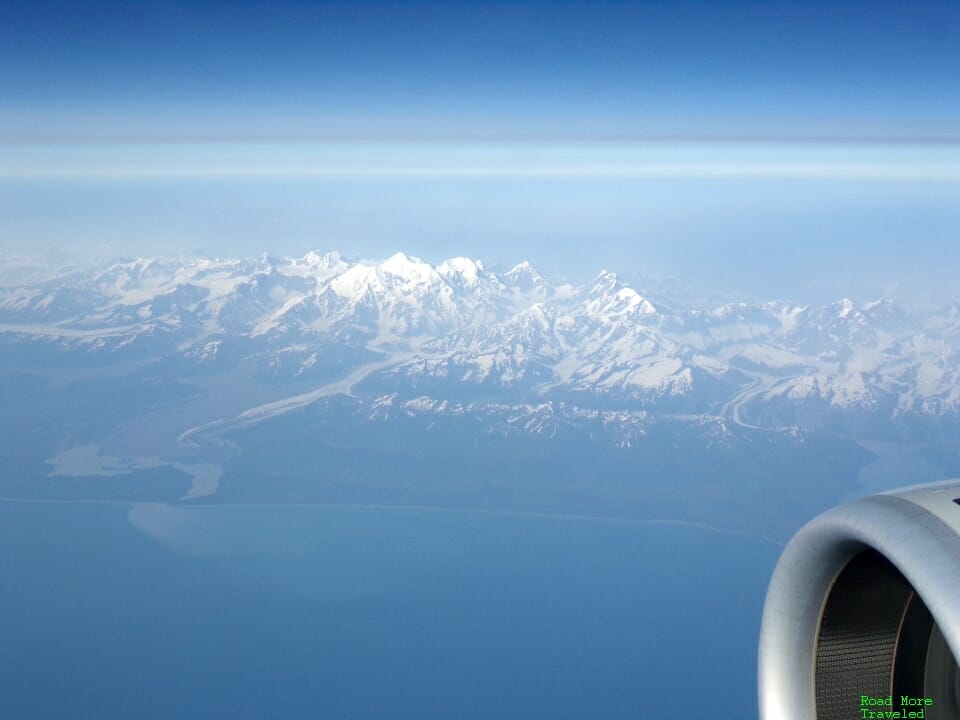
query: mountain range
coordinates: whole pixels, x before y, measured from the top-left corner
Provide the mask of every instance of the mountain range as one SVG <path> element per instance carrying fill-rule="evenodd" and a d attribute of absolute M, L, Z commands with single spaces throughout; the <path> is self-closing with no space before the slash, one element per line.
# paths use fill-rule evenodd
<path fill-rule="evenodd" d="M 458 398 L 485 396 L 506 400 L 576 399 L 580 404 L 726 416 L 733 422 L 761 426 L 817 426 L 855 412 L 903 429 L 913 421 L 957 417 L 960 404 L 960 305 L 955 304 L 930 317 L 914 318 L 887 298 L 857 305 L 846 298 L 825 306 L 804 306 L 781 301 L 731 303 L 709 308 L 679 308 L 669 299 L 649 298 L 606 270 L 585 286 L 553 285 L 526 261 L 501 274 L 486 269 L 482 261 L 459 257 L 433 265 L 399 252 L 382 263 L 349 262 L 338 253 L 309 253 L 300 258 L 261 257 L 253 260 L 132 260 L 89 271 L 69 273 L 0 289 L 0 321 L 7 355 L 40 351 L 51 362 L 107 363 L 178 356 L 191 371 L 228 367 L 255 356 L 262 371 L 279 381 L 328 374 L 331 363 L 342 369 L 372 368 L 363 378 L 372 387 L 408 393 L 418 388 Z"/>
<path fill-rule="evenodd" d="M 298 434 L 289 424 L 324 413 L 361 433 L 405 419 L 425 431 L 440 422 L 468 434 L 581 439 L 598 447 L 640 448 L 661 432 L 699 448 L 776 438 L 775 443 L 809 443 L 816 433 L 858 449 L 921 444 L 952 447 L 960 425 L 960 303 L 917 317 L 885 297 L 863 304 L 844 299 L 818 307 L 777 300 L 690 307 L 672 296 L 642 291 L 612 272 L 603 271 L 581 286 L 553 283 L 527 262 L 498 273 L 479 260 L 459 257 L 433 265 L 400 252 L 381 262 L 350 261 L 336 252 L 292 258 L 214 259 L 136 259 L 5 283 L 0 288 L 0 361 L 6 401 L 2 418 L 10 457 L 23 459 L 17 492 L 24 492 L 30 475 L 104 478 L 168 467 L 188 476 L 185 499 L 224 494 L 227 461 L 284 427 L 285 438 Z"/>

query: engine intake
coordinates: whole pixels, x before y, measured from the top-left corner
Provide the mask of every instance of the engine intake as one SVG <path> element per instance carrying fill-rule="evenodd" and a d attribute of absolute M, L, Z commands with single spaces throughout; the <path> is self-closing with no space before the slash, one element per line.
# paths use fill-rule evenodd
<path fill-rule="evenodd" d="M 832 509 L 805 525 L 786 547 L 771 578 L 762 620 L 759 654 L 759 699 L 761 720 L 849 720 L 879 718 L 924 718 L 928 720 L 960 720 L 960 578 L 960 481 L 955 480 L 875 495 Z"/>

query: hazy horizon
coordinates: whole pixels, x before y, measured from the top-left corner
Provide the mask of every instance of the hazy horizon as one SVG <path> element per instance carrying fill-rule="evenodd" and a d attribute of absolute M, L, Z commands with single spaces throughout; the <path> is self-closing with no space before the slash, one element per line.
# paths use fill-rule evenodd
<path fill-rule="evenodd" d="M 817 301 L 840 295 L 878 296 L 893 282 L 951 285 L 960 260 L 960 100 L 952 90 L 960 81 L 960 16 L 954 4 L 937 2 L 829 3 L 680 2 L 594 3 L 495 2 L 231 3 L 84 3 L 83 7 L 12 2 L 0 13 L 0 252 L 95 257 L 186 253 L 210 255 L 301 254 L 312 248 L 333 248 L 355 257 L 385 257 L 397 249 L 432 260 L 464 254 L 506 266 L 527 258 L 547 273 L 576 280 L 589 268 L 670 275 L 735 294 Z"/>

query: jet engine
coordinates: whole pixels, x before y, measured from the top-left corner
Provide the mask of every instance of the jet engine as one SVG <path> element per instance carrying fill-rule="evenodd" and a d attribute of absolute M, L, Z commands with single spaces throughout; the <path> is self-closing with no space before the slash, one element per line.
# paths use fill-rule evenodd
<path fill-rule="evenodd" d="M 875 718 L 920 718 L 930 720 L 960 720 L 960 509 L 960 479 L 879 494 L 836 507 L 806 524 L 786 546 L 771 579 L 763 612 L 759 650 L 759 700 L 761 720 L 871 720 Z"/>

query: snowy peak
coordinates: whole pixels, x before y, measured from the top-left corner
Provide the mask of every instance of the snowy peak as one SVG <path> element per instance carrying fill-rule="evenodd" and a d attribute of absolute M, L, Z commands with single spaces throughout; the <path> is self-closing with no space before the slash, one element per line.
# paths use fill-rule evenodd
<path fill-rule="evenodd" d="M 859 306 L 847 297 L 826 306 L 806 308 L 794 314 L 788 335 L 796 347 L 812 354 L 841 350 L 845 348 L 866 347 L 881 349 L 886 346 L 897 336 L 917 331 L 920 327 L 910 316 L 890 300 L 882 299 Z"/>
<path fill-rule="evenodd" d="M 487 275 L 481 261 L 463 257 L 457 257 L 446 260 L 437 266 L 437 271 L 444 280 L 452 286 L 465 289 L 476 288 L 482 280 L 487 280 Z"/>
<path fill-rule="evenodd" d="M 420 258 L 409 256 L 402 252 L 397 252 L 378 266 L 384 272 L 405 279 L 413 281 L 417 281 L 433 273 L 433 269 Z"/>
<path fill-rule="evenodd" d="M 423 260 L 399 252 L 377 265 L 369 265 L 361 263 L 347 267 L 330 281 L 329 286 L 340 297 L 357 300 L 367 294 L 382 295 L 386 293 L 395 294 L 421 286 L 438 286 L 442 284 L 442 280 L 437 272 Z"/>
<path fill-rule="evenodd" d="M 605 270 L 602 270 L 595 278 L 589 291 L 590 296 L 605 295 L 614 292 L 622 286 L 616 273 Z"/>
<path fill-rule="evenodd" d="M 597 277 L 587 293 L 586 307 L 587 313 L 592 315 L 635 316 L 652 315 L 656 313 L 656 309 L 652 304 L 633 289 L 621 282 L 615 273 L 603 271 Z"/>
<path fill-rule="evenodd" d="M 358 300 L 368 293 L 383 292 L 384 286 L 376 267 L 359 264 L 350 268 L 332 279 L 328 286 L 339 296 L 349 300 Z"/>
<path fill-rule="evenodd" d="M 531 264 L 527 261 L 523 261 L 515 266 L 503 276 L 504 281 L 507 286 L 522 291 L 527 292 L 547 287 L 547 282 L 541 273 Z"/>
<path fill-rule="evenodd" d="M 321 254 L 315 251 L 310 251 L 302 257 L 287 259 L 279 268 L 284 274 L 321 279 L 343 273 L 348 269 L 349 265 L 337 251 Z"/>

